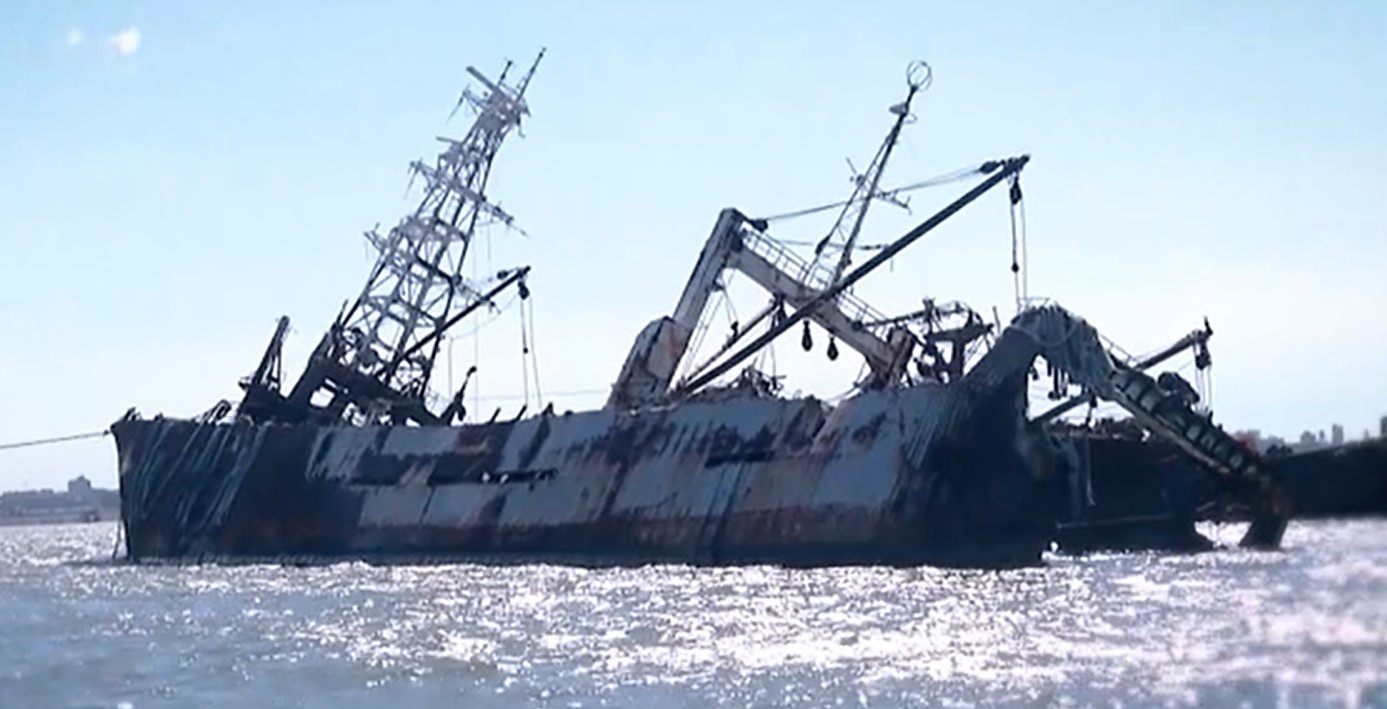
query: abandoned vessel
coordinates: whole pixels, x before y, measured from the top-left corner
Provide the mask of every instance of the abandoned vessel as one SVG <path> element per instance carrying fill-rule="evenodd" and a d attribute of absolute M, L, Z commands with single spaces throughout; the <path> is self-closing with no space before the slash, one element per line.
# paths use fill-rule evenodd
<path fill-rule="evenodd" d="M 1171 382 L 1144 373 L 1152 365 L 1115 356 L 1087 322 L 1053 303 L 1026 306 L 1004 329 L 963 304 L 925 300 L 921 309 L 890 316 L 855 297 L 851 287 L 966 206 L 1004 182 L 1016 210 L 1026 156 L 990 161 L 950 175 L 948 181 L 977 180 L 973 188 L 853 269 L 851 259 L 869 203 L 894 197 L 879 181 L 917 93 L 929 83 L 928 67 L 916 64 L 887 138 L 866 170 L 811 260 L 768 235 L 767 222 L 728 208 L 721 211 L 674 311 L 640 331 L 603 408 L 586 411 L 482 418 L 465 410 L 466 380 L 438 412 L 428 400 L 444 334 L 508 288 L 527 298 L 529 268 L 507 269 L 483 285 L 462 277 L 472 238 L 485 223 L 509 225 L 512 218 L 485 198 L 486 180 L 502 140 L 529 113 L 524 97 L 534 65 L 513 85 L 468 68 L 482 88 L 462 95 L 478 116 L 466 136 L 447 143 L 434 164 L 414 163 L 427 188 L 419 206 L 387 234 L 367 233 L 380 255 L 361 294 L 329 327 L 294 385 L 282 391 L 280 353 L 289 322 L 283 317 L 259 366 L 242 383 L 244 397 L 191 419 L 142 418 L 132 410 L 110 427 L 117 441 L 125 552 L 134 561 L 374 559 L 545 559 L 604 564 L 635 562 L 834 564 L 870 563 L 999 566 L 1037 563 L 1056 536 L 1056 520 L 1040 492 L 1045 478 L 1077 475 L 1073 445 L 1028 414 L 1027 385 L 1043 360 L 1062 391 L 1119 403 L 1147 432 L 1161 437 L 1258 510 L 1244 543 L 1275 547 L 1286 525 L 1279 491 L 1256 455 L 1231 438 Z M 828 333 L 830 358 L 840 344 L 862 358 L 866 374 L 851 395 L 838 402 L 781 396 L 779 381 L 744 363 L 793 328 L 809 346 L 811 324 Z M 711 359 L 692 364 L 689 344 L 705 327 L 709 300 L 728 271 L 739 272 L 770 295 L 764 309 L 737 327 Z"/>

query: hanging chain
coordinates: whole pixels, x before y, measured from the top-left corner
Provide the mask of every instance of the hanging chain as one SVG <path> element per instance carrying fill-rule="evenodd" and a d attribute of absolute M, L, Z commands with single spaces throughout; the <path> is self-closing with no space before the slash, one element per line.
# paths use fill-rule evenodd
<path fill-rule="evenodd" d="M 1016 309 L 1018 315 L 1021 311 L 1025 301 L 1026 293 L 1023 287 L 1022 264 L 1024 257 L 1024 214 L 1022 204 L 1022 193 L 1019 182 L 1019 175 L 1014 175 L 1010 180 L 1010 187 L 1009 196 L 1010 206 L 1009 210 L 1011 229 L 1011 271 L 1013 275 Z"/>

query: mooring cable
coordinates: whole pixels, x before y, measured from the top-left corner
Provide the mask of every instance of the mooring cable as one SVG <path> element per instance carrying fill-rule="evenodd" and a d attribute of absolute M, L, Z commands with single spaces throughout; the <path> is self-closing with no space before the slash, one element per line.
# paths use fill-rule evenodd
<path fill-rule="evenodd" d="M 109 429 L 99 431 L 56 437 L 0 444 L 0 450 L 14 449 L 18 448 L 50 444 L 102 437 L 110 434 Z"/>

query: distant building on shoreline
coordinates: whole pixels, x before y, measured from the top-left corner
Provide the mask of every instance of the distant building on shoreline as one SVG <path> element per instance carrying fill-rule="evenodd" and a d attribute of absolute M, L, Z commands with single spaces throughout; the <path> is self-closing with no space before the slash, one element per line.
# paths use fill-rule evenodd
<path fill-rule="evenodd" d="M 1323 429 L 1317 431 L 1303 430 L 1295 442 L 1289 442 L 1277 436 L 1263 436 L 1259 430 L 1252 429 L 1235 432 L 1234 437 L 1257 451 L 1265 453 L 1273 449 L 1294 452 L 1306 452 L 1336 446 L 1341 446 L 1351 442 L 1346 439 L 1344 427 L 1337 422 L 1330 426 L 1328 437 Z M 1377 437 L 1387 439 L 1387 415 L 1380 419 Z M 1370 440 L 1374 438 L 1370 431 L 1364 430 L 1362 440 Z"/>
<path fill-rule="evenodd" d="M 65 492 L 48 489 L 19 491 L 0 493 L 0 525 L 54 524 L 92 522 L 118 519 L 120 503 L 118 491 L 95 488 L 84 475 L 68 481 Z"/>

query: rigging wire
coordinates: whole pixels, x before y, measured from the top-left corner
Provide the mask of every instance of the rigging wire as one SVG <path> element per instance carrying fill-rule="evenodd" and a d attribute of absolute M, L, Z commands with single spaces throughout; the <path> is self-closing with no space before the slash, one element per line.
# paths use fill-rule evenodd
<path fill-rule="evenodd" d="M 854 250 L 869 251 L 881 250 L 889 246 L 891 242 L 880 242 L 882 243 L 860 244 L 854 246 Z M 793 240 L 779 239 L 779 243 L 786 245 L 797 246 L 815 246 L 820 242 L 814 241 Z M 831 244 L 827 248 L 836 248 L 837 245 Z"/>
<path fill-rule="evenodd" d="M 1019 198 L 1019 175 L 1012 178 L 1015 201 L 1012 206 L 1013 256 L 1013 272 L 1020 274 L 1016 292 L 1028 297 L 1028 252 L 1026 240 L 1024 201 Z M 912 191 L 956 181 L 980 172 L 981 168 L 968 168 L 890 190 L 879 192 L 874 198 L 891 198 L 902 192 Z M 767 222 L 783 220 L 829 210 L 846 205 L 848 200 L 765 218 Z M 875 251 L 887 248 L 892 242 L 857 244 L 854 250 Z M 793 246 L 815 246 L 820 242 L 780 239 L 780 243 Z"/>
<path fill-rule="evenodd" d="M 529 306 L 529 315 L 528 319 L 529 327 L 529 342 L 531 350 L 530 366 L 533 377 L 537 401 L 540 405 L 544 403 L 539 372 L 539 358 L 536 352 L 534 316 L 534 304 L 532 299 L 527 299 L 522 305 L 522 310 L 527 302 Z"/>
<path fill-rule="evenodd" d="M 903 193 L 951 183 L 982 172 L 981 165 L 973 167 L 965 168 L 892 189 L 878 191 L 867 199 L 876 199 L 891 198 Z M 774 222 L 806 216 L 839 208 L 847 205 L 854 200 L 842 200 L 833 203 L 769 216 L 762 218 L 766 222 Z"/>
<path fill-rule="evenodd" d="M 685 348 L 685 355 L 676 368 L 676 380 L 686 378 L 698 365 L 703 345 L 710 331 L 717 310 L 725 307 L 725 302 L 730 299 L 729 289 L 734 273 L 724 273 L 715 283 L 715 294 L 709 296 L 710 300 L 716 299 L 711 305 L 705 305 L 704 311 L 699 316 L 690 335 L 688 344 Z"/>
<path fill-rule="evenodd" d="M 689 376 L 701 363 L 703 346 L 712 327 L 712 322 L 716 317 L 716 313 L 720 310 L 727 314 L 733 324 L 737 322 L 731 301 L 730 288 L 734 274 L 730 272 L 721 276 L 718 282 L 714 303 L 710 306 L 705 306 L 704 312 L 699 318 L 689 339 L 689 343 L 685 349 L 685 355 L 676 368 L 676 380 L 681 380 Z"/>
<path fill-rule="evenodd" d="M 870 371 L 869 365 L 864 361 L 859 366 L 858 373 L 853 383 L 845 390 L 838 394 L 825 398 L 824 402 L 831 406 L 835 406 L 854 394 L 858 392 Z"/>
<path fill-rule="evenodd" d="M 473 341 L 474 350 L 473 365 L 477 365 L 480 361 L 480 330 L 484 324 L 489 324 L 494 318 L 484 323 L 474 321 L 471 337 Z M 473 395 L 473 411 L 480 412 L 481 408 L 479 397 L 482 377 L 475 377 L 475 383 L 469 380 L 469 386 Z M 478 281 L 479 269 L 478 259 L 472 259 L 473 281 Z"/>
<path fill-rule="evenodd" d="M 509 299 L 500 304 L 492 303 L 494 311 L 485 319 L 478 318 L 474 321 L 471 333 L 457 336 L 454 339 L 474 338 L 479 339 L 479 332 L 499 320 L 506 312 L 515 305 L 518 299 L 518 295 L 512 294 Z"/>
<path fill-rule="evenodd" d="M 729 319 L 729 327 L 738 325 L 740 321 L 735 310 L 735 306 L 729 294 L 729 296 L 724 300 L 726 313 Z"/>
<path fill-rule="evenodd" d="M 778 365 L 778 361 L 776 355 L 775 343 L 771 341 L 766 348 L 765 355 L 768 360 L 772 378 L 779 378 Z"/>
<path fill-rule="evenodd" d="M 735 305 L 732 299 L 730 292 L 724 291 L 725 297 L 722 299 L 723 311 L 728 320 L 729 329 L 734 326 L 739 326 L 740 322 L 736 312 Z M 758 356 L 757 360 L 752 362 L 752 366 L 758 366 L 758 361 L 762 358 Z"/>
<path fill-rule="evenodd" d="M 110 435 L 110 430 L 106 430 L 39 439 L 0 444 L 0 450 L 6 450 L 43 445 L 97 438 Z"/>
<path fill-rule="evenodd" d="M 526 323 L 525 304 L 522 300 L 519 309 L 521 342 L 522 346 L 522 383 L 525 407 L 529 405 L 529 373 L 528 375 L 530 348 Z"/>
<path fill-rule="evenodd" d="M 1024 199 L 1020 199 L 1016 206 L 1019 218 L 1021 246 L 1022 270 L 1021 292 L 1024 299 L 1029 303 L 1029 252 L 1027 240 L 1027 226 Z M 1019 189 L 1019 175 L 1018 178 L 1018 191 Z"/>
<path fill-rule="evenodd" d="M 701 351 L 702 346 L 710 327 L 706 316 L 701 316 L 695 324 L 689 338 L 689 343 L 686 347 L 685 356 L 676 368 L 676 379 L 682 380 L 687 377 L 690 371 L 696 366 L 695 362 Z"/>
<path fill-rule="evenodd" d="M 1010 202 L 1009 211 L 1011 230 L 1011 263 L 1010 268 L 1013 275 L 1016 309 L 1018 316 L 1023 308 L 1023 294 L 1021 257 L 1019 253 L 1024 227 L 1018 225 L 1018 206 L 1023 201 L 1019 183 L 1019 177 L 1014 175 L 1011 179 L 1009 198 Z"/>
<path fill-rule="evenodd" d="M 610 393 L 610 389 L 576 389 L 572 390 L 561 390 L 550 392 L 555 398 L 562 397 L 590 396 Z M 494 394 L 481 397 L 481 401 L 513 401 L 523 399 L 525 394 Z"/>
<path fill-rule="evenodd" d="M 525 302 L 515 293 L 499 304 L 493 300 L 487 307 L 488 317 L 477 317 L 473 319 L 470 333 L 446 336 L 446 339 L 452 342 L 471 339 L 474 348 L 473 361 L 474 365 L 480 362 L 480 332 L 500 320 L 519 300 L 519 307 L 523 308 Z M 480 410 L 480 401 L 488 399 L 481 397 L 479 391 L 480 376 L 475 374 L 468 385 L 473 401 L 472 410 Z M 435 402 L 448 402 L 455 393 L 455 391 L 440 395 L 433 392 L 429 393 Z M 448 365 L 453 366 L 451 349 L 448 353 Z M 449 388 L 453 388 L 453 383 L 449 382 Z M 529 340 L 533 342 L 532 335 Z"/>

